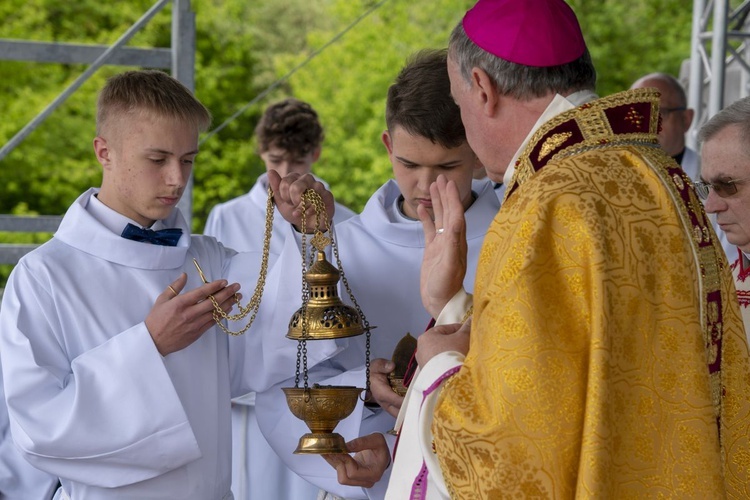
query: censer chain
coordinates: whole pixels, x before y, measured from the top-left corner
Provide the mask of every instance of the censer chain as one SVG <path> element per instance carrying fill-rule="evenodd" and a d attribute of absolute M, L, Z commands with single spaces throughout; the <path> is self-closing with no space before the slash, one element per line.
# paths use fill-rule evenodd
<path fill-rule="evenodd" d="M 309 388 L 308 381 L 308 366 L 306 341 L 309 331 L 307 308 L 309 301 L 309 286 L 306 279 L 307 269 L 307 222 L 306 211 L 308 203 L 315 208 L 315 232 L 312 243 L 317 247 L 324 248 L 326 241 L 320 229 L 322 217 L 326 232 L 331 233 L 330 224 L 326 216 L 325 206 L 319 194 L 313 190 L 304 191 L 300 206 L 301 216 L 301 228 L 302 280 L 302 299 L 301 338 L 298 343 L 298 347 L 295 380 L 295 387 L 299 387 L 300 371 L 302 371 L 305 391 Z"/>
<path fill-rule="evenodd" d="M 258 281 L 255 290 L 247 305 L 243 307 L 237 294 L 234 295 L 234 300 L 240 311 L 240 314 L 229 314 L 224 311 L 213 296 L 209 295 L 214 307 L 213 318 L 217 325 L 226 333 L 233 336 L 238 336 L 244 334 L 253 324 L 259 309 L 265 284 L 267 273 L 274 213 L 273 198 L 273 192 L 269 186 L 267 200 L 263 248 Z M 252 315 L 246 325 L 240 331 L 232 331 L 224 325 L 223 320 L 232 321 L 238 321 L 248 316 L 252 311 Z M 199 271 L 204 282 L 206 281 L 199 267 Z"/>
<path fill-rule="evenodd" d="M 340 276 L 350 299 L 362 320 L 366 334 L 366 395 L 370 394 L 370 380 L 371 328 L 349 285 L 339 256 L 338 247 L 329 223 L 325 215 L 325 207 L 319 194 L 311 190 L 304 193 L 301 208 L 302 213 L 301 230 L 302 234 L 301 251 L 303 256 L 302 261 L 302 290 L 303 300 L 302 323 L 302 339 L 299 341 L 295 380 L 295 387 L 299 386 L 300 368 L 304 376 L 304 388 L 308 389 L 308 376 L 306 339 L 308 331 L 307 318 L 307 307 L 309 296 L 309 289 L 305 277 L 307 272 L 306 255 L 307 257 L 305 203 L 309 201 L 315 208 L 315 222 L 316 230 L 314 240 L 318 240 L 314 244 L 322 250 L 321 242 L 323 237 L 319 229 L 320 225 L 320 217 L 324 218 L 326 231 L 330 236 L 330 242 Z M 302 368 L 300 364 L 300 356 L 302 360 Z"/>
<path fill-rule="evenodd" d="M 371 339 L 371 328 L 368 321 L 353 294 L 346 278 L 340 259 L 337 245 L 333 234 L 331 234 L 331 243 L 337 266 L 341 276 L 341 280 L 344 285 L 348 295 L 354 306 L 361 318 L 365 329 L 366 339 L 366 383 L 365 398 L 370 399 L 370 373 Z"/>

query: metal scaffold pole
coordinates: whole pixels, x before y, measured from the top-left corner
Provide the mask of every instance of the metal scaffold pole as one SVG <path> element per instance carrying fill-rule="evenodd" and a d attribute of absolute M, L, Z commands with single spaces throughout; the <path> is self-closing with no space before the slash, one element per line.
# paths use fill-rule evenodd
<path fill-rule="evenodd" d="M 747 22 L 750 11 L 750 0 L 743 1 L 732 9 L 729 0 L 693 0 L 693 19 L 691 35 L 691 51 L 688 87 L 688 106 L 696 111 L 692 131 L 687 137 L 688 146 L 695 149 L 697 144 L 695 131 L 712 116 L 722 109 L 725 105 L 750 94 L 749 83 L 750 67 L 748 60 L 750 53 L 747 44 L 750 33 L 750 27 Z"/>
<path fill-rule="evenodd" d="M 0 60 L 24 61 L 69 64 L 89 64 L 87 68 L 49 104 L 6 143 L 0 146 L 0 161 L 4 158 L 37 128 L 102 66 L 107 65 L 136 66 L 171 70 L 172 75 L 193 92 L 195 85 L 195 73 L 196 31 L 195 14 L 191 9 L 190 0 L 158 0 L 110 46 L 86 44 L 0 39 Z M 172 4 L 172 35 L 170 48 L 148 48 L 126 47 L 127 42 L 171 2 Z M 21 217 L 20 216 L 0 216 L 0 230 L 15 232 L 54 232 L 61 217 Z M 14 264 L 26 253 L 37 245 L 0 244 L 0 264 Z M 192 217 L 192 177 L 178 205 L 189 222 Z"/>

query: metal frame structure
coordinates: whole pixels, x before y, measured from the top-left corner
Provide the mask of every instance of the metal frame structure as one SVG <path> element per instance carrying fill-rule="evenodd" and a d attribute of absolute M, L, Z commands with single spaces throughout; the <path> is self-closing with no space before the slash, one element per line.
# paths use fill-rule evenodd
<path fill-rule="evenodd" d="M 83 73 L 0 149 L 0 161 L 30 134 L 57 108 L 103 65 L 137 66 L 171 70 L 171 74 L 193 92 L 195 84 L 194 74 L 196 43 L 195 14 L 191 9 L 190 0 L 159 0 L 110 46 L 63 43 L 51 43 L 0 39 L 0 60 L 28 61 L 58 63 L 85 63 L 90 65 Z M 172 5 L 171 48 L 129 48 L 124 45 L 171 1 Z M 55 216 L 25 217 L 2 215 L 0 219 L 0 231 L 21 232 L 55 232 L 62 217 Z M 0 264 L 14 264 L 36 245 L 1 244 L 0 249 Z M 189 222 L 192 214 L 192 189 L 192 176 L 178 206 Z"/>
<path fill-rule="evenodd" d="M 747 19 L 750 12 L 750 0 L 744 0 L 735 8 L 731 9 L 729 0 L 693 0 L 693 18 L 691 38 L 691 52 L 688 83 L 688 106 L 696 111 L 692 131 L 688 134 L 687 141 L 689 146 L 695 149 L 697 144 L 695 131 L 712 116 L 722 109 L 725 105 L 750 94 L 750 49 L 747 42 L 750 37 L 750 24 Z"/>

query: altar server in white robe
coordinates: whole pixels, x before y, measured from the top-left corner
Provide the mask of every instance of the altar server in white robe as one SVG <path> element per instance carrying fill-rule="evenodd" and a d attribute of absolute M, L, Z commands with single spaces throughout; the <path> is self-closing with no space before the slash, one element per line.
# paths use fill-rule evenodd
<path fill-rule="evenodd" d="M 316 498 L 317 488 L 290 471 L 270 448 L 258 427 L 254 407 L 256 393 L 250 393 L 232 400 L 233 457 L 232 490 L 236 498 L 246 500 L 274 498 Z M 267 106 L 255 129 L 258 151 L 267 171 L 274 170 L 282 176 L 292 172 L 303 174 L 311 173 L 312 166 L 320 158 L 324 132 L 316 111 L 307 103 L 294 98 L 288 98 Z M 204 234 L 213 236 L 226 246 L 240 252 L 262 251 L 268 193 L 268 177 L 264 172 L 248 193 L 215 206 L 208 215 Z M 282 247 L 288 224 L 275 209 L 273 216 L 273 228 L 270 243 L 271 253 L 278 253 Z M 334 223 L 339 223 L 354 215 L 353 211 L 341 204 L 335 203 Z"/>
<path fill-rule="evenodd" d="M 99 96 L 94 151 L 103 169 L 102 186 L 85 191 L 69 208 L 54 238 L 20 260 L 9 278 L 0 310 L 0 353 L 11 429 L 15 443 L 30 464 L 60 478 L 62 486 L 55 499 L 171 499 L 216 500 L 232 498 L 230 487 L 231 463 L 230 396 L 252 390 L 252 363 L 242 364 L 245 358 L 240 349 L 234 352 L 245 371 L 234 371 L 230 388 L 230 356 L 228 338 L 213 322 L 214 299 L 224 312 L 231 310 L 239 284 L 224 280 L 234 252 L 225 248 L 213 238 L 190 235 L 188 224 L 175 207 L 185 189 L 198 148 L 198 135 L 210 123 L 210 114 L 181 83 L 159 71 L 130 71 L 111 78 Z M 301 220 L 296 208 L 305 189 L 314 187 L 332 207 L 332 196 L 311 176 L 292 175 L 282 180 L 276 174 L 269 176 L 281 213 L 293 223 Z M 196 258 L 209 281 L 204 284 L 192 262 Z"/>
<path fill-rule="evenodd" d="M 473 173 L 482 167 L 467 142 L 459 111 L 450 95 L 445 51 L 425 51 L 417 54 L 407 63 L 389 90 L 386 107 L 387 130 L 381 136 L 393 167 L 394 179 L 386 182 L 368 201 L 362 213 L 336 226 L 335 234 L 343 270 L 355 298 L 370 325 L 374 325 L 371 341 L 373 395 L 393 412 L 365 406 L 361 400 L 352 414 L 338 425 L 335 431 L 348 440 L 374 432 L 385 433 L 393 428 L 400 398 L 387 387 L 386 374 L 394 368 L 389 364 L 395 346 L 407 332 L 416 338 L 424 331 L 431 319 L 420 298 L 420 271 L 426 235 L 417 216 L 417 207 L 422 206 L 432 213 L 430 186 L 441 173 L 458 192 L 466 210 L 468 257 L 465 287 L 472 288 L 476 263 L 486 230 L 500 206 L 492 184 L 487 180 L 473 181 Z M 257 395 L 256 408 L 261 429 L 271 445 L 290 468 L 322 489 L 321 497 L 382 498 L 387 477 L 374 488 L 346 487 L 338 483 L 336 470 L 319 456 L 293 454 L 299 437 L 307 431 L 305 424 L 290 413 L 280 387 L 295 385 L 293 380 Z M 365 335 L 336 341 L 342 352 L 310 369 L 310 383 L 365 387 Z M 286 265 L 276 271 L 286 271 L 286 278 L 272 278 L 279 283 L 289 282 L 273 300 L 278 306 L 275 313 L 290 316 L 300 304 L 300 251 L 289 238 L 280 257 Z M 296 343 L 285 339 L 292 354 L 281 367 L 294 376 Z M 308 341 L 308 353 L 317 353 L 324 341 Z M 350 302 L 344 286 L 340 285 L 340 295 L 345 302 Z M 288 304 L 290 308 L 282 313 L 281 304 Z M 274 332 L 275 337 L 283 336 L 285 332 Z M 299 265 L 290 264 L 296 258 Z"/>
<path fill-rule="evenodd" d="M 274 170 L 283 177 L 292 172 L 303 174 L 312 173 L 313 166 L 320 158 L 324 136 L 324 131 L 316 111 L 307 103 L 294 98 L 286 98 L 267 107 L 255 128 L 257 149 L 267 171 Z M 240 252 L 260 251 L 263 243 L 261 229 L 265 223 L 268 188 L 268 177 L 266 173 L 260 175 L 249 192 L 231 200 L 214 205 L 207 218 L 204 234 L 215 237 L 226 246 Z M 271 241 L 271 251 L 278 255 L 283 245 L 285 231 L 282 226 L 287 224 L 275 209 L 274 214 L 274 235 Z M 335 201 L 334 223 L 339 223 L 353 216 L 356 212 Z"/>

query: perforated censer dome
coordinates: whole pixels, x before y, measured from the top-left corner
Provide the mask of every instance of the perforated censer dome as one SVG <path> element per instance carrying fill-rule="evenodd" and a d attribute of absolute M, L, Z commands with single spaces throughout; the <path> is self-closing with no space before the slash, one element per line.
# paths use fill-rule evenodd
<path fill-rule="evenodd" d="M 305 278 L 309 286 L 309 300 L 307 304 L 296 311 L 290 320 L 287 338 L 298 340 L 303 339 L 303 312 L 307 310 L 307 340 L 335 339 L 361 335 L 365 330 L 362 319 L 355 308 L 345 305 L 341 300 L 338 294 L 337 287 L 341 273 L 327 261 L 324 252 L 318 250 L 316 261 L 305 274 Z"/>

